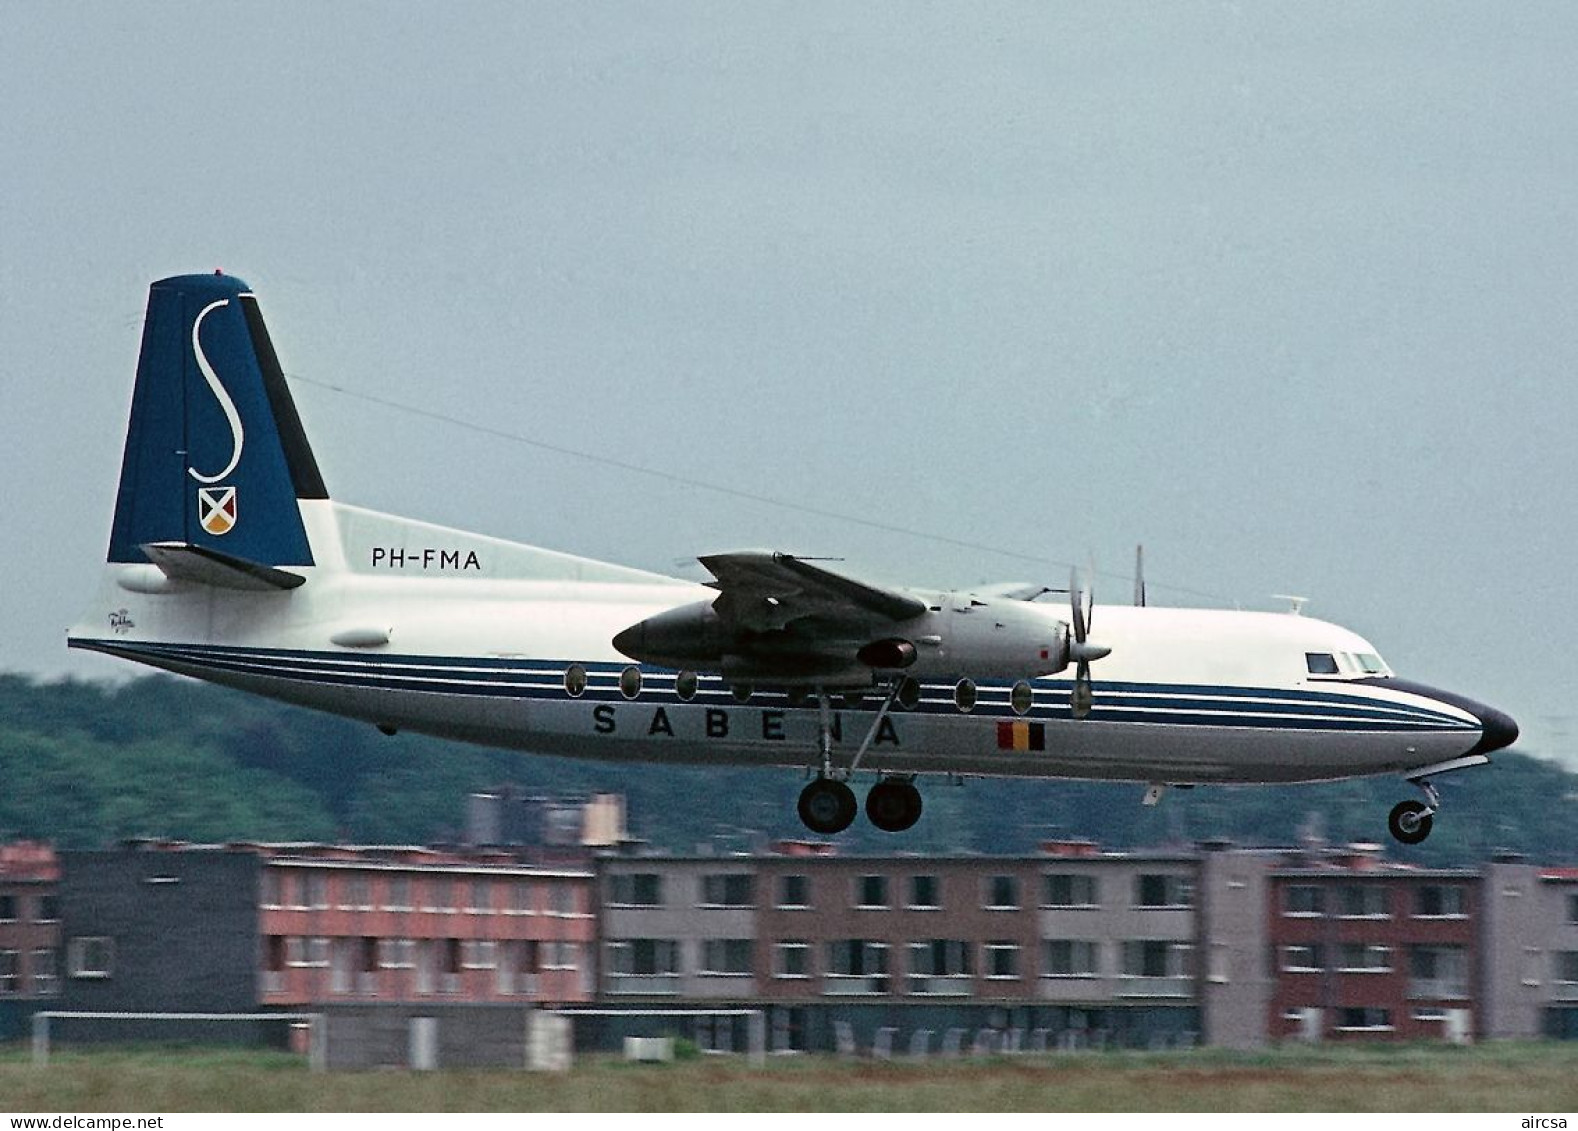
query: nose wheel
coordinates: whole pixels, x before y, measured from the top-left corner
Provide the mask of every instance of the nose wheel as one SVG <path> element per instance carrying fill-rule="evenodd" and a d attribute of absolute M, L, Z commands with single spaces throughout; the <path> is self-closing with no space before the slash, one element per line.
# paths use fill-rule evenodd
<path fill-rule="evenodd" d="M 1388 820 L 1389 831 L 1396 840 L 1407 845 L 1415 845 L 1424 841 L 1430 834 L 1433 822 L 1433 810 L 1422 802 L 1410 800 L 1398 803 L 1391 811 Z"/>
<path fill-rule="evenodd" d="M 1414 800 L 1400 802 L 1391 810 L 1388 820 L 1389 831 L 1396 840 L 1405 845 L 1417 845 L 1429 837 L 1433 823 L 1433 816 L 1440 806 L 1440 796 L 1433 784 L 1427 779 L 1422 776 L 1409 779 L 1425 794 L 1426 802 Z"/>

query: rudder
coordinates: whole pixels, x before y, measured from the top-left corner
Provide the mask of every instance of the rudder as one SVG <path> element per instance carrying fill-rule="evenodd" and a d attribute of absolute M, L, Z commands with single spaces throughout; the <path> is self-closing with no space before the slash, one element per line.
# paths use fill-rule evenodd
<path fill-rule="evenodd" d="M 328 497 L 254 296 L 243 280 L 219 274 L 171 277 L 151 285 L 108 556 L 110 562 L 148 562 L 142 547 L 150 543 L 185 543 L 265 566 L 311 566 L 314 561 L 297 500 Z"/>

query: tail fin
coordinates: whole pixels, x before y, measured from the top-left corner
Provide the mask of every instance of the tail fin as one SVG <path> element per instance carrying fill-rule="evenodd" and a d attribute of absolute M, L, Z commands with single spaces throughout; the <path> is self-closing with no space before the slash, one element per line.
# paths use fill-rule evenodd
<path fill-rule="evenodd" d="M 253 293 L 240 279 L 217 274 L 172 277 L 151 286 L 108 557 L 110 562 L 149 562 L 143 547 L 151 543 L 178 543 L 267 567 L 315 564 L 297 500 L 328 497 Z"/>

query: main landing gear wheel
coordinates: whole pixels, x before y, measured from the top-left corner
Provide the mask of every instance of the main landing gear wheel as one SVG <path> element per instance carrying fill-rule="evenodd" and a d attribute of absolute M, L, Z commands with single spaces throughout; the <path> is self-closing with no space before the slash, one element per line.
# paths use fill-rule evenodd
<path fill-rule="evenodd" d="M 1430 834 L 1433 822 L 1433 812 L 1430 806 L 1418 801 L 1405 801 L 1399 803 L 1391 810 L 1388 820 L 1389 829 L 1393 837 L 1403 844 L 1414 845 L 1423 842 Z"/>
<path fill-rule="evenodd" d="M 913 827 L 921 816 L 922 808 L 922 797 L 912 782 L 899 778 L 884 778 L 872 787 L 868 794 L 865 807 L 868 818 L 877 828 L 889 832 L 901 832 Z"/>
<path fill-rule="evenodd" d="M 811 831 L 824 835 L 836 834 L 848 828 L 855 818 L 858 808 L 854 793 L 846 783 L 831 778 L 819 777 L 808 783 L 800 794 L 797 808 L 801 820 Z"/>

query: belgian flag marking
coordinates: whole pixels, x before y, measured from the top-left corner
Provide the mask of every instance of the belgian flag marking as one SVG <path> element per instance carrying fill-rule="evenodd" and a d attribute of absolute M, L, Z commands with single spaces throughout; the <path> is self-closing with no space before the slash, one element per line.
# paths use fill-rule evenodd
<path fill-rule="evenodd" d="M 1045 751 L 1045 728 L 1043 723 L 1021 720 L 1012 720 L 997 722 L 997 745 L 999 749 L 1018 751 Z"/>

